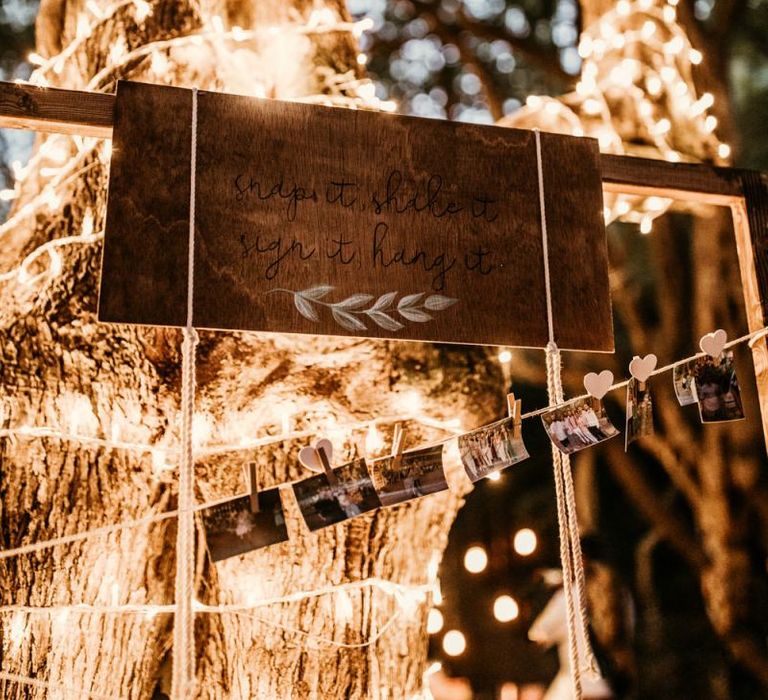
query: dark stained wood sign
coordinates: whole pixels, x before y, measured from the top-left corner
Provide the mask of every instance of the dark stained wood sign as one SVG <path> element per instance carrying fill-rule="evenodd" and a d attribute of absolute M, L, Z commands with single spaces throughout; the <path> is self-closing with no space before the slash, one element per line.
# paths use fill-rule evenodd
<path fill-rule="evenodd" d="M 198 96 L 195 240 L 194 325 L 199 328 L 358 336 L 475 344 L 545 347 L 548 335 L 534 132 L 202 92 Z M 192 94 L 189 90 L 123 82 L 118 87 L 99 311 L 101 321 L 169 326 L 186 324 Z M 556 343 L 563 349 L 612 351 L 613 338 L 598 148 L 594 140 L 542 133 L 541 137 Z"/>

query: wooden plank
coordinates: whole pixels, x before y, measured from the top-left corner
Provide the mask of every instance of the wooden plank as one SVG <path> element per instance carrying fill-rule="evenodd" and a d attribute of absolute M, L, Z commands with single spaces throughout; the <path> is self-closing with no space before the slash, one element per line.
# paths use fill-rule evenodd
<path fill-rule="evenodd" d="M 533 132 L 203 92 L 198 97 L 194 322 L 198 328 L 391 338 L 443 342 L 545 347 L 548 336 L 535 140 Z M 99 316 L 102 321 L 178 326 L 186 321 L 185 244 L 170 241 L 182 234 L 190 156 L 180 125 L 189 125 L 189 90 L 120 82 L 112 164 Z M 612 351 L 613 341 L 598 151 L 595 140 L 541 134 L 556 340 L 563 349 Z"/>
<path fill-rule="evenodd" d="M 768 325 L 768 174 L 743 172 L 741 176 L 744 198 L 731 206 L 749 331 L 756 332 Z M 764 434 L 764 443 L 768 450 L 768 346 L 763 336 L 751 345 Z"/>
<path fill-rule="evenodd" d="M 600 162 L 605 191 L 694 199 L 714 204 L 729 205 L 742 194 L 740 171 L 693 163 L 673 163 L 666 161 L 601 153 Z M 0 128 L 19 128 L 111 138 L 115 95 L 80 91 L 38 87 L 0 81 Z"/>
<path fill-rule="evenodd" d="M 36 87 L 31 85 L 5 82 L 0 82 L 0 127 L 33 129 L 39 131 L 105 138 L 111 138 L 113 122 L 114 96 L 100 93 Z"/>

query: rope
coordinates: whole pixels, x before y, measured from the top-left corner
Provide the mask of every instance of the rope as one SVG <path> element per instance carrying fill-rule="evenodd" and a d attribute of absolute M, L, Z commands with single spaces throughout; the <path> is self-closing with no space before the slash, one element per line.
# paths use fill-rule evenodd
<path fill-rule="evenodd" d="M 563 569 L 563 585 L 567 616 L 568 644 L 574 699 L 581 700 L 582 696 L 580 646 L 584 649 L 586 668 L 593 672 L 598 670 L 587 632 L 588 626 L 588 616 L 586 602 L 586 590 L 572 473 L 569 455 L 564 454 L 552 444 L 552 454 L 560 543 L 560 552 Z M 547 388 L 549 408 L 564 402 L 561 372 L 561 355 L 555 340 L 548 243 L 548 239 L 540 131 L 534 128 L 537 165 L 538 190 L 542 236 L 542 250 L 547 314 L 548 340 L 546 351 Z M 581 626 L 576 622 L 579 615 Z"/>
<path fill-rule="evenodd" d="M 195 526 L 194 515 L 194 480 L 193 423 L 195 400 L 195 355 L 198 338 L 193 326 L 195 219 L 195 192 L 197 136 L 197 88 L 192 88 L 191 145 L 188 259 L 187 312 L 186 326 L 183 331 L 182 358 L 182 410 L 181 455 L 179 470 L 179 505 L 176 553 L 175 605 L 176 613 L 174 618 L 173 645 L 172 699 L 184 700 L 193 696 L 195 674 L 194 613 L 194 576 L 195 572 L 194 545 Z"/>

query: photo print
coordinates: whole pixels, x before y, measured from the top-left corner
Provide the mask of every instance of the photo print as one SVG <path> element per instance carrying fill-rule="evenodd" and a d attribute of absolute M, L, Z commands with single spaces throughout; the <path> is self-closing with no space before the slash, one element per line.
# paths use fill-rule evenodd
<path fill-rule="evenodd" d="M 294 484 L 293 489 L 303 517 L 310 531 L 315 531 L 328 526 L 333 525 L 379 507 L 382 505 L 374 487 L 364 458 L 359 459 L 332 470 L 337 483 L 331 484 L 326 473 L 321 473 Z"/>
<path fill-rule="evenodd" d="M 696 359 L 688 362 L 676 365 L 673 369 L 673 383 L 675 394 L 680 405 L 685 406 L 693 404 L 697 402 L 695 379 Z"/>
<path fill-rule="evenodd" d="M 250 495 L 245 495 L 216 504 L 202 511 L 201 515 L 206 536 L 207 545 L 211 558 L 215 562 L 270 545 L 289 540 L 279 492 L 279 488 L 258 492 L 259 512 L 253 513 L 250 507 Z"/>
<path fill-rule="evenodd" d="M 374 461 L 370 466 L 382 505 L 389 506 L 448 489 L 443 466 L 443 445 L 437 445 L 403 453 L 398 457 L 388 457 Z"/>
<path fill-rule="evenodd" d="M 633 377 L 629 380 L 627 387 L 625 450 L 633 442 L 639 438 L 654 435 L 652 398 L 651 398 L 649 382 L 640 382 Z"/>
<path fill-rule="evenodd" d="M 458 444 L 463 466 L 468 476 L 473 483 L 495 472 L 527 459 L 529 455 L 524 444 L 520 433 L 515 431 L 515 418 L 508 418 L 462 435 L 458 436 Z"/>
<path fill-rule="evenodd" d="M 745 418 L 740 390 L 735 368 L 733 351 L 725 351 L 717 359 L 710 356 L 698 358 L 695 373 L 695 387 L 698 398 L 700 415 L 702 423 L 740 420 Z"/>
<path fill-rule="evenodd" d="M 570 454 L 586 448 L 615 436 L 620 433 L 610 421 L 600 400 L 593 397 L 588 397 L 573 400 L 557 408 L 542 414 L 542 420 L 546 431 L 555 446 L 563 453 Z"/>

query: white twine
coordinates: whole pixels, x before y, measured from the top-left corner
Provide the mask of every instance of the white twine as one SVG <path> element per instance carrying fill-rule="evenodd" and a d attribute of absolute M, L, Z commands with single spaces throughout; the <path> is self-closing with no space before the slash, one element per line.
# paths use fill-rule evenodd
<path fill-rule="evenodd" d="M 566 607 L 571 678 L 575 700 L 582 700 L 580 648 L 584 650 L 586 668 L 594 672 L 597 668 L 590 642 L 586 632 L 588 628 L 585 582 L 573 483 L 569 455 L 564 454 L 552 444 L 552 455 L 557 508 L 561 558 L 563 569 L 563 584 Z M 539 202 L 542 237 L 542 248 L 548 329 L 548 342 L 546 348 L 547 389 L 549 406 L 562 404 L 564 399 L 562 385 L 560 352 L 555 340 L 549 259 L 548 240 L 540 131 L 534 128 L 536 152 Z M 577 614 L 580 618 L 581 626 L 577 623 Z"/>
<path fill-rule="evenodd" d="M 188 251 L 187 318 L 183 334 L 182 357 L 182 410 L 181 455 L 179 470 L 178 500 L 179 504 L 176 551 L 175 606 L 173 644 L 172 699 L 184 700 L 193 696 L 195 677 L 194 606 L 194 577 L 195 573 L 194 544 L 195 529 L 194 512 L 194 473 L 193 428 L 196 382 L 196 348 L 198 337 L 193 325 L 194 284 L 195 207 L 198 90 L 192 88 L 192 99 L 189 222 Z"/>

